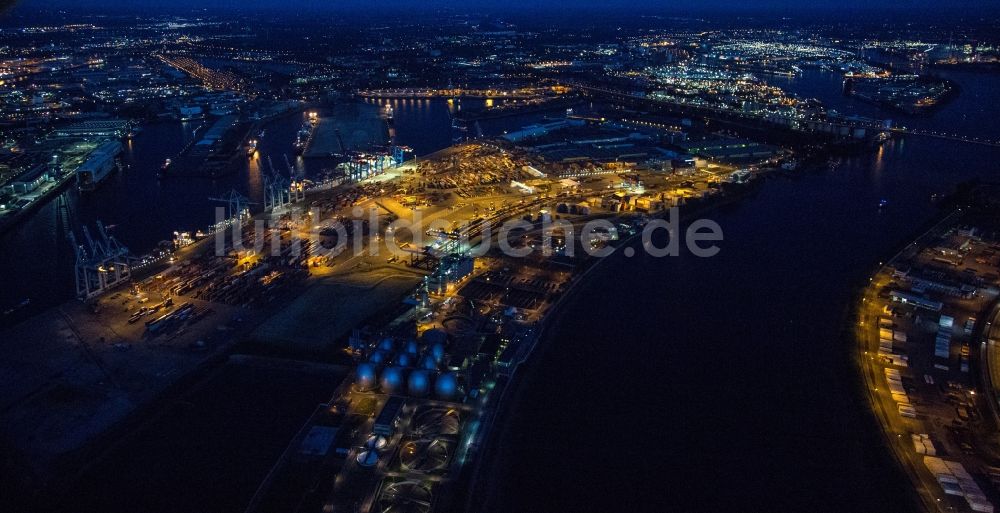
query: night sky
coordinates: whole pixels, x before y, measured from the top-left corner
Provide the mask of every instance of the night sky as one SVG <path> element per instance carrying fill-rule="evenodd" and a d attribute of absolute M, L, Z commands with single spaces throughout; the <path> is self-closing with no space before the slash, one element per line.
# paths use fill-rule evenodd
<path fill-rule="evenodd" d="M 125 9 L 188 8 L 284 9 L 307 10 L 326 10 L 353 9 L 370 10 L 384 8 L 424 8 L 447 7 L 496 11 L 524 9 L 608 9 L 621 10 L 634 9 L 670 11 L 675 10 L 785 10 L 789 11 L 855 9 L 878 9 L 882 10 L 933 9 L 952 12 L 957 9 L 964 11 L 983 11 L 1000 9 L 1000 0 L 910 0 L 904 1 L 882 0 L 651 0 L 465 0 L 460 2 L 447 0 L 168 0 L 20 0 L 20 9 L 31 9 L 83 7 L 89 10 L 96 8 Z M 0 0 L 1 5 L 12 0 Z"/>

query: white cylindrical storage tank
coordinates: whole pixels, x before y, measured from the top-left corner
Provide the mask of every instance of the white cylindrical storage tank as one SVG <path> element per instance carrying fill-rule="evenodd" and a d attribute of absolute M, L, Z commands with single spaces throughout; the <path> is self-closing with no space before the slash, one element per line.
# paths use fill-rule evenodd
<path fill-rule="evenodd" d="M 383 393 L 392 394 L 401 391 L 404 381 L 403 370 L 398 367 L 389 367 L 384 370 L 380 381 L 380 385 Z"/>
<path fill-rule="evenodd" d="M 371 435 L 366 442 L 364 446 L 366 450 L 373 450 L 380 451 L 384 449 L 388 444 L 388 440 L 386 437 L 377 435 Z"/>
<path fill-rule="evenodd" d="M 457 377 L 453 372 L 448 372 L 439 375 L 435 382 L 435 393 L 438 398 L 443 399 L 453 399 L 457 394 L 458 388 Z"/>
<path fill-rule="evenodd" d="M 376 381 L 376 370 L 375 365 L 368 363 L 360 363 L 356 370 L 355 382 L 358 388 L 365 391 L 370 390 L 375 387 Z"/>
<path fill-rule="evenodd" d="M 408 380 L 408 391 L 410 395 L 417 397 L 422 397 L 428 394 L 430 383 L 430 378 L 428 372 L 421 370 L 417 370 L 410 373 Z"/>

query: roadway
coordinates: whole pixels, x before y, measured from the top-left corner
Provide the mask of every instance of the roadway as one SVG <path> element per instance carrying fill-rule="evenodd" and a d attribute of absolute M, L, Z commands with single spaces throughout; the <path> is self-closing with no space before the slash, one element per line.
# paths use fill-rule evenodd
<path fill-rule="evenodd" d="M 953 371 L 942 371 L 938 366 L 931 341 L 936 331 L 928 332 L 920 316 L 935 318 L 933 313 L 911 311 L 912 307 L 901 307 L 887 299 L 885 290 L 899 287 L 900 278 L 893 275 L 894 265 L 921 265 L 920 252 L 933 243 L 955 223 L 960 212 L 948 216 L 903 249 L 873 275 L 860 300 L 855 333 L 859 347 L 858 362 L 866 391 L 874 414 L 881 426 L 886 445 L 913 485 L 924 511 L 955 511 L 956 507 L 965 510 L 968 506 L 945 493 L 924 463 L 924 454 L 917 452 L 910 434 L 929 434 L 939 456 L 962 464 L 971 472 L 980 472 L 989 451 L 986 447 L 972 448 L 969 443 L 976 444 L 974 432 L 982 428 L 975 418 L 961 420 L 955 415 L 959 409 L 975 403 L 975 385 L 968 387 L 962 384 L 970 378 L 953 365 L 958 359 L 961 334 L 956 335 L 948 362 Z M 892 330 L 910 335 L 908 342 L 893 342 L 893 353 L 907 356 L 908 361 L 895 365 L 880 356 L 880 319 L 889 319 L 893 324 Z M 908 401 L 917 411 L 915 418 L 907 418 L 899 413 L 896 399 L 891 395 L 886 369 L 896 369 L 903 382 Z M 946 304 L 947 311 L 959 321 L 969 313 L 976 313 L 982 305 L 952 298 Z M 896 307 L 891 316 L 883 308 L 889 306 Z M 993 334 L 1000 334 L 994 323 Z M 994 310 L 995 321 L 1000 312 Z"/>
<path fill-rule="evenodd" d="M 998 412 L 998 403 L 997 399 L 1000 385 L 1000 350 L 997 346 L 1000 342 L 1000 301 L 993 306 L 991 313 L 985 317 L 981 337 L 981 343 L 980 350 L 983 387 L 986 392 L 987 400 L 985 401 L 988 405 L 996 424 L 1000 427 L 1000 412 Z"/>
<path fill-rule="evenodd" d="M 946 513 L 948 510 L 935 493 L 940 491 L 940 487 L 927 472 L 921 472 L 923 464 L 914 457 L 913 447 L 909 434 L 915 431 L 908 421 L 899 415 L 896 404 L 891 397 L 883 370 L 886 366 L 881 363 L 877 356 L 879 348 L 879 331 L 878 320 L 882 311 L 879 302 L 878 291 L 891 281 L 891 277 L 881 270 L 872 279 L 863 296 L 859 312 L 859 321 L 855 331 L 859 346 L 858 362 L 873 412 L 881 425 L 886 447 L 893 455 L 901 470 L 905 472 L 910 482 L 914 484 L 923 511 Z"/>

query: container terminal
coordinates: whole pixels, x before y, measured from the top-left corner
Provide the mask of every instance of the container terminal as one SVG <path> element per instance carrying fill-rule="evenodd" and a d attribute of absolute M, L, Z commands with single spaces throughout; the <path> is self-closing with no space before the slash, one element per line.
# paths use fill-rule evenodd
<path fill-rule="evenodd" d="M 884 432 L 886 445 L 895 453 L 898 462 L 912 482 L 926 511 L 960 511 L 993 512 L 1000 501 L 995 491 L 1000 480 L 1000 461 L 994 447 L 993 427 L 999 419 L 997 393 L 1000 359 L 997 352 L 1000 286 L 1000 226 L 993 210 L 1000 195 L 1000 187 L 984 184 L 960 200 L 961 206 L 879 268 L 859 299 L 856 333 L 859 346 L 858 362 L 868 398 Z"/>

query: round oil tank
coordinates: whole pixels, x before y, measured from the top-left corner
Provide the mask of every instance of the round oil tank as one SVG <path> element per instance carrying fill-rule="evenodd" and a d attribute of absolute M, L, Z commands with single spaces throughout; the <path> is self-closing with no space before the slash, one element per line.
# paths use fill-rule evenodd
<path fill-rule="evenodd" d="M 371 390 L 376 385 L 376 370 L 375 365 L 368 363 L 362 363 L 357 366 L 356 373 L 355 382 L 359 389 L 364 390 Z"/>
<path fill-rule="evenodd" d="M 450 399 L 455 397 L 458 387 L 457 378 L 454 373 L 448 372 L 438 376 L 435 382 L 435 393 L 439 399 Z"/>
<path fill-rule="evenodd" d="M 430 383 L 429 374 L 425 371 L 421 370 L 417 370 L 410 373 L 408 380 L 408 391 L 410 395 L 417 397 L 422 397 L 428 394 Z"/>
<path fill-rule="evenodd" d="M 357 463 L 362 466 L 367 467 L 372 467 L 377 463 L 379 458 L 377 452 L 373 450 L 366 450 L 359 453 L 357 457 Z"/>
<path fill-rule="evenodd" d="M 377 351 L 369 355 L 368 362 L 374 365 L 379 365 L 385 363 L 386 359 L 386 354 L 381 351 Z"/>
<path fill-rule="evenodd" d="M 410 354 L 414 355 L 418 354 L 419 350 L 419 346 L 415 340 L 409 340 L 406 344 L 405 351 Z"/>
<path fill-rule="evenodd" d="M 430 354 L 426 354 L 421 358 L 419 367 L 426 370 L 436 370 L 437 366 L 437 362 L 434 357 Z"/>
<path fill-rule="evenodd" d="M 396 367 L 389 367 L 384 370 L 380 382 L 382 392 L 389 394 L 399 391 L 403 385 L 403 369 Z"/>
<path fill-rule="evenodd" d="M 394 343 L 392 338 L 385 338 L 380 341 L 378 345 L 378 349 L 382 351 L 391 352 L 394 348 Z"/>
<path fill-rule="evenodd" d="M 388 444 L 388 440 L 386 437 L 377 435 L 371 435 L 367 440 L 364 446 L 366 450 L 375 450 L 380 451 L 384 449 Z"/>
<path fill-rule="evenodd" d="M 436 362 L 440 363 L 443 359 L 445 351 L 443 344 L 439 343 L 435 343 L 431 348 L 430 354 Z"/>
<path fill-rule="evenodd" d="M 395 362 L 397 366 L 404 367 L 409 367 L 414 364 L 415 358 L 411 354 L 407 353 L 401 353 L 396 356 Z"/>

